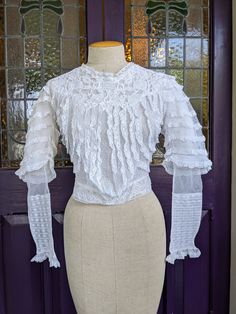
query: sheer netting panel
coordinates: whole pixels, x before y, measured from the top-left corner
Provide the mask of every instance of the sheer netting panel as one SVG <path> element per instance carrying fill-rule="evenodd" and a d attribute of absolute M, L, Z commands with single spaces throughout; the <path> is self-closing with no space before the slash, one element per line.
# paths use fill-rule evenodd
<path fill-rule="evenodd" d="M 172 191 L 179 194 L 184 193 L 201 193 L 203 188 L 202 183 L 202 178 L 200 174 L 199 173 L 198 169 L 180 168 L 176 166 L 174 167 L 173 186 Z"/>
<path fill-rule="evenodd" d="M 27 195 L 28 213 L 29 224 L 32 236 L 34 240 L 36 247 L 36 254 L 31 260 L 31 262 L 42 262 L 48 258 L 50 267 L 60 267 L 60 263 L 55 253 L 54 245 L 54 241 L 52 231 L 52 220 L 51 201 L 51 197 L 48 185 L 49 178 L 48 177 L 48 172 L 45 165 L 41 170 L 42 174 L 40 175 L 45 178 L 42 183 L 38 183 L 38 184 L 27 182 L 28 191 Z"/>
<path fill-rule="evenodd" d="M 212 162 L 208 157 L 208 153 L 205 146 L 205 137 L 202 131 L 202 127 L 188 97 L 183 90 L 183 86 L 177 83 L 175 77 L 169 75 L 165 75 L 162 80 L 159 92 L 163 117 L 161 131 L 165 137 L 165 150 L 163 165 L 166 171 L 173 176 L 171 215 L 171 227 L 169 251 L 171 253 L 165 258 L 168 262 L 174 264 L 176 259 L 183 259 L 188 255 L 193 258 L 199 257 L 201 254 L 200 249 L 195 246 L 195 238 L 200 227 L 202 208 L 202 179 L 201 175 L 208 173 L 212 166 Z"/>

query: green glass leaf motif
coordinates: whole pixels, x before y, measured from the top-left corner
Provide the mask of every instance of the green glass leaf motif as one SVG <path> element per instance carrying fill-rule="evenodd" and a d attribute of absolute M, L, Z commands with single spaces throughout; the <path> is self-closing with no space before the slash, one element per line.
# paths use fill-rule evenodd
<path fill-rule="evenodd" d="M 63 10 L 62 1 L 60 0 L 22 0 L 21 3 L 19 12 L 23 15 L 34 9 L 40 9 L 42 6 L 42 9 L 48 9 L 54 12 L 59 15 L 61 15 L 63 14 Z"/>
<path fill-rule="evenodd" d="M 152 0 L 148 0 L 146 4 L 146 13 L 149 17 L 158 11 L 163 10 L 171 10 L 175 11 L 185 17 L 188 15 L 188 6 L 186 1 L 167 1 Z"/>

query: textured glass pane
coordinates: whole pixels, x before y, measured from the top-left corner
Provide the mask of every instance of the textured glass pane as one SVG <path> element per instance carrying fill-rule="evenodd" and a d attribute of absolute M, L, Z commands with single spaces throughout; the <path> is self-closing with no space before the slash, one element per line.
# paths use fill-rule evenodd
<path fill-rule="evenodd" d="M 200 123 L 202 123 L 202 102 L 200 98 L 196 99 L 192 99 L 191 97 L 190 101 L 193 107 L 197 114 L 197 118 L 198 117 Z"/>
<path fill-rule="evenodd" d="M 166 15 L 165 11 L 159 11 L 151 16 L 151 29 L 150 36 L 156 37 L 161 36 L 165 36 L 166 32 Z"/>
<path fill-rule="evenodd" d="M 48 10 L 44 10 L 43 13 L 43 33 L 46 35 L 51 36 L 55 35 L 54 36 L 58 35 L 57 29 L 59 18 L 59 17 L 56 13 Z"/>
<path fill-rule="evenodd" d="M 169 66 L 174 67 L 182 67 L 183 65 L 183 39 L 175 38 L 171 39 L 169 39 L 169 56 L 168 60 Z"/>
<path fill-rule="evenodd" d="M 10 100 L 8 102 L 8 112 L 9 128 L 13 130 L 25 129 L 25 118 L 24 101 Z"/>
<path fill-rule="evenodd" d="M 202 131 L 206 139 L 205 144 L 207 150 L 209 150 L 209 129 L 207 128 L 202 128 Z"/>
<path fill-rule="evenodd" d="M 5 98 L 6 96 L 6 74 L 4 70 L 0 70 L 0 98 Z"/>
<path fill-rule="evenodd" d="M 180 36 L 184 35 L 184 29 L 183 25 L 184 21 L 184 17 L 182 15 L 175 11 L 169 11 L 169 28 L 168 26 L 169 31 L 169 35 L 172 36 Z"/>
<path fill-rule="evenodd" d="M 1 136 L 1 152 L 2 160 L 7 160 L 8 158 L 8 142 L 7 133 L 6 131 L 2 131 Z"/>
<path fill-rule="evenodd" d="M 38 10 L 33 10 L 24 15 L 25 25 L 25 34 L 28 35 L 39 35 L 40 33 L 40 11 Z"/>
<path fill-rule="evenodd" d="M 8 56 L 7 60 L 8 62 L 8 66 L 14 66 L 16 67 L 23 66 L 23 39 L 12 39 L 8 38 L 7 41 L 7 46 Z"/>
<path fill-rule="evenodd" d="M 208 127 L 208 118 L 209 114 L 208 109 L 208 99 L 203 99 L 202 108 L 202 117 L 203 127 Z"/>
<path fill-rule="evenodd" d="M 45 69 L 45 83 L 50 79 L 55 77 L 59 75 L 60 73 L 60 69 Z"/>
<path fill-rule="evenodd" d="M 197 67 L 201 67 L 201 39 L 193 38 L 195 39 L 186 39 L 186 67 L 193 67 L 191 68 Z"/>
<path fill-rule="evenodd" d="M 60 38 L 52 37 L 54 38 L 45 38 L 44 43 L 44 62 L 45 66 L 51 66 L 56 67 L 60 66 Z"/>
<path fill-rule="evenodd" d="M 66 0 L 62 2 L 63 7 L 60 7 L 60 2 L 48 3 L 50 8 L 45 6 L 46 2 L 39 1 L 40 7 L 31 9 L 24 13 L 20 12 L 20 6 L 27 8 L 21 0 L 5 0 L 4 4 L 0 1 L 4 5 L 0 9 L 0 36 L 7 35 L 6 40 L 0 37 L 0 64 L 3 68 L 0 72 L 0 126 L 2 131 L 0 140 L 1 154 L 1 167 L 17 167 L 23 155 L 24 144 L 25 140 L 25 130 L 27 127 L 27 121 L 32 112 L 33 106 L 38 97 L 39 92 L 48 80 L 61 74 L 86 62 L 87 55 L 86 36 L 86 23 L 85 0 Z M 58 148 L 60 161 L 56 165 L 65 166 L 71 166 L 70 158 L 62 144 L 59 144 Z M 8 69 L 4 68 L 6 59 Z M 4 22 L 4 11 L 6 19 Z"/>
<path fill-rule="evenodd" d="M 0 36 L 3 36 L 4 34 L 4 10 L 1 6 L 0 11 Z"/>
<path fill-rule="evenodd" d="M 186 93 L 189 97 L 197 97 L 201 96 L 201 70 L 185 70 L 185 89 L 184 89 Z"/>
<path fill-rule="evenodd" d="M 204 38 L 203 41 L 203 52 L 202 59 L 203 67 L 208 67 L 209 61 L 209 54 L 208 43 L 208 39 Z"/>
<path fill-rule="evenodd" d="M 1 129 L 6 129 L 7 127 L 7 101 L 2 99 L 0 99 L 1 111 Z"/>
<path fill-rule="evenodd" d="M 189 11 L 189 13 L 186 19 L 187 23 L 187 36 L 200 36 L 201 34 L 201 24 L 202 26 L 201 19 L 201 8 L 191 8 Z"/>
<path fill-rule="evenodd" d="M 21 0 L 5 0 L 4 3 L 5 1 L 6 5 L 20 5 Z"/>
<path fill-rule="evenodd" d="M 133 45 L 132 49 L 133 59 L 134 62 L 146 67 L 148 66 L 148 40 L 146 39 L 133 39 Z"/>
<path fill-rule="evenodd" d="M 126 59 L 129 63 L 132 59 L 131 52 L 131 9 L 130 0 L 125 0 L 125 16 L 124 23 L 125 39 L 124 45 L 125 47 L 125 53 Z"/>
<path fill-rule="evenodd" d="M 133 25 L 132 32 L 133 30 L 133 36 L 146 36 L 146 27 L 148 19 L 148 17 L 146 13 L 145 12 L 145 8 L 141 7 L 132 7 Z"/>
<path fill-rule="evenodd" d="M 203 0 L 188 0 L 187 2 L 189 3 L 187 4 L 191 6 L 192 5 L 198 6 L 201 5 L 201 1 Z"/>
<path fill-rule="evenodd" d="M 78 5 L 78 0 L 63 0 L 63 4 L 66 5 Z M 79 2 L 82 2 L 82 0 L 79 0 Z"/>
<path fill-rule="evenodd" d="M 86 36 L 86 11 L 84 7 L 80 7 L 79 12 L 79 35 L 82 36 Z"/>
<path fill-rule="evenodd" d="M 56 159 L 65 159 L 63 158 L 68 157 L 67 151 L 65 146 L 61 144 L 59 144 L 58 147 L 57 152 Z"/>
<path fill-rule="evenodd" d="M 6 7 L 7 25 L 7 35 L 19 35 L 20 33 L 20 26 L 21 22 L 20 15 L 18 11 L 19 10 L 18 7 L 8 7 L 7 9 Z"/>
<path fill-rule="evenodd" d="M 183 79 L 183 72 L 182 70 L 170 69 L 168 72 L 168 74 L 175 76 L 176 79 L 178 83 L 182 85 L 184 84 Z"/>
<path fill-rule="evenodd" d="M 135 5 L 145 5 L 146 4 L 146 0 L 131 0 L 132 4 Z"/>
<path fill-rule="evenodd" d="M 203 97 L 207 97 L 208 95 L 208 81 L 209 83 L 208 74 L 208 70 L 204 70 L 202 74 L 203 76 L 203 82 L 202 86 L 203 90 Z"/>
<path fill-rule="evenodd" d="M 26 38 L 25 41 L 25 67 L 39 67 L 41 66 L 40 51 L 40 41 L 39 39 L 31 38 Z"/>
<path fill-rule="evenodd" d="M 208 102 L 208 83 L 209 79 L 208 75 L 209 59 L 209 13 L 209 0 L 187 0 L 188 14 L 185 18 L 179 13 L 174 10 L 161 10 L 150 16 L 150 21 L 143 22 L 143 14 L 147 1 L 139 0 L 125 0 L 125 46 L 126 60 L 130 61 L 130 55 L 133 55 L 133 61 L 145 67 L 150 66 L 155 72 L 160 72 L 167 73 L 176 77 L 177 82 L 183 86 L 185 92 L 190 98 L 192 103 L 198 114 L 200 122 L 203 116 L 202 102 Z M 163 159 L 163 143 L 157 144 L 157 150 L 153 156 L 153 162 L 158 165 Z M 149 53 L 149 63 L 146 59 L 146 52 Z M 208 113 L 206 113 L 204 119 L 208 122 Z M 134 28 L 134 33 L 131 34 L 130 28 Z M 135 36 L 142 36 L 143 38 L 135 38 Z M 169 0 L 163 2 L 170 4 Z M 148 45 L 145 43 L 148 38 Z M 132 8 L 132 14 L 130 13 Z"/>
<path fill-rule="evenodd" d="M 26 119 L 28 120 L 32 113 L 32 111 L 35 101 L 36 103 L 36 98 L 35 100 L 27 100 L 26 103 L 26 110 L 25 115 L 26 113 Z"/>
<path fill-rule="evenodd" d="M 71 68 L 76 67 L 76 66 L 78 63 L 78 44 L 77 40 L 71 39 L 63 39 L 62 42 L 62 66 L 65 68 Z"/>
<path fill-rule="evenodd" d="M 208 30 L 209 32 L 208 27 L 209 29 L 208 24 L 208 8 L 203 8 L 203 34 L 204 36 L 208 36 Z"/>
<path fill-rule="evenodd" d="M 1 38 L 0 41 L 0 66 L 4 66 L 5 64 L 5 58 L 4 58 L 5 56 L 4 52 L 5 46 L 5 42 L 3 38 Z"/>
<path fill-rule="evenodd" d="M 151 37 L 150 42 L 150 66 L 153 67 L 164 67 L 165 65 L 166 58 L 165 47 L 165 39 L 152 39 Z"/>
<path fill-rule="evenodd" d="M 8 155 L 9 160 L 18 160 L 22 158 L 23 156 L 23 152 L 25 140 L 25 131 L 9 131 L 8 134 L 8 145 L 9 157 Z"/>
<path fill-rule="evenodd" d="M 84 37 L 80 38 L 80 64 L 85 63 L 86 63 L 86 58 L 87 58 L 86 54 L 87 48 L 87 43 L 86 38 L 82 38 Z"/>
<path fill-rule="evenodd" d="M 42 88 L 41 75 L 41 70 L 31 69 L 27 69 L 26 72 L 26 97 L 29 98 L 37 98 L 39 90 Z"/>
<path fill-rule="evenodd" d="M 159 138 L 159 143 L 156 144 L 156 152 L 154 152 L 152 160 L 152 164 L 155 165 L 161 164 L 161 163 L 163 160 L 165 151 L 164 144 L 164 138 L 163 134 L 160 133 Z"/>
<path fill-rule="evenodd" d="M 8 70 L 8 85 L 7 83 L 8 91 L 8 97 L 11 98 L 16 98 L 16 99 L 25 97 L 24 96 L 24 72 L 21 70 Z"/>
<path fill-rule="evenodd" d="M 74 37 L 79 35 L 79 9 L 75 7 L 69 6 L 65 6 L 64 9 L 64 13 L 62 17 L 63 25 L 64 29 L 63 30 L 63 36 L 72 36 Z"/>

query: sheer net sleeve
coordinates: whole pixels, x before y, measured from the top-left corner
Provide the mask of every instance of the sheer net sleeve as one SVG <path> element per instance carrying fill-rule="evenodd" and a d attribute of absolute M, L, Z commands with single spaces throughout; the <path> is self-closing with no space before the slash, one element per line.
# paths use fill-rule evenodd
<path fill-rule="evenodd" d="M 189 99 L 183 91 L 183 86 L 177 83 L 174 77 L 167 75 L 163 82 L 162 89 L 160 93 L 163 113 L 163 118 L 161 130 L 165 137 L 165 152 L 163 164 L 166 171 L 173 176 L 171 216 L 171 230 L 170 237 L 169 254 L 166 258 L 167 262 L 174 264 L 176 259 L 183 259 L 188 255 L 192 258 L 196 258 L 200 256 L 200 249 L 195 246 L 195 238 L 200 226 L 202 209 L 202 179 L 201 175 L 209 172 L 212 166 L 212 161 L 208 158 L 208 154 L 205 145 L 205 137 L 202 132 L 202 127 L 192 106 Z"/>
<path fill-rule="evenodd" d="M 20 179 L 27 183 L 28 190 L 27 195 L 28 216 L 30 229 L 32 236 L 36 246 L 36 254 L 30 261 L 42 262 L 48 258 L 50 267 L 60 267 L 60 263 L 57 258 L 54 248 L 54 243 L 52 231 L 52 221 L 50 192 L 48 185 L 56 176 L 54 165 L 54 158 L 57 152 L 57 145 L 60 134 L 56 124 L 55 113 L 51 104 L 51 97 L 48 82 L 40 91 L 39 96 L 33 107 L 31 116 L 28 120 L 28 129 L 26 135 L 26 140 L 23 158 L 20 164 L 20 168 L 15 173 Z"/>

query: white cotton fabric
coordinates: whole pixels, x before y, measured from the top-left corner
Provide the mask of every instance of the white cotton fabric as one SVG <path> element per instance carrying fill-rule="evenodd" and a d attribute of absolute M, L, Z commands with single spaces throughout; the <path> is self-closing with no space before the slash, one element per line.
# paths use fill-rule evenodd
<path fill-rule="evenodd" d="M 84 64 L 47 82 L 40 92 L 29 120 L 23 159 L 16 173 L 28 186 L 28 201 L 29 221 L 32 235 L 36 244 L 36 256 L 31 260 L 39 262 L 49 258 L 50 266 L 61 267 L 55 253 L 52 235 L 50 193 L 47 184 L 55 178 L 54 161 L 58 140 L 60 135 L 73 163 L 73 171 L 75 175 L 75 182 L 72 196 L 76 200 L 86 203 L 103 204 L 121 204 L 151 191 L 150 164 L 161 131 L 165 136 L 165 159 L 163 165 L 166 171 L 173 176 L 171 234 L 170 253 L 165 259 L 170 263 L 174 264 L 175 259 L 181 259 L 185 256 L 196 257 L 200 256 L 200 251 L 193 242 L 200 225 L 202 205 L 202 186 L 201 175 L 206 173 L 213 167 L 205 148 L 205 138 L 195 112 L 188 98 L 183 91 L 183 86 L 179 85 L 173 76 L 153 71 L 130 62 L 117 73 L 100 72 Z"/>

